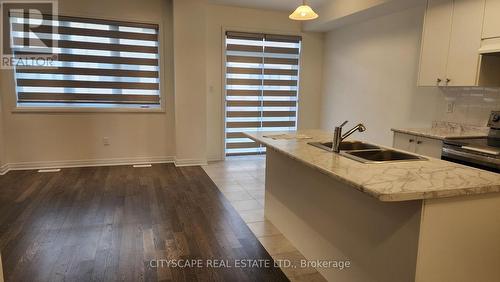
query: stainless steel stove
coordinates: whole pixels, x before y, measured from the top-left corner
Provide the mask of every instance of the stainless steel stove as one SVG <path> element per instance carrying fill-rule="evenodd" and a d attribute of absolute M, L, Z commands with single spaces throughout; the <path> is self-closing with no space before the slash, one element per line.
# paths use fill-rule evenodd
<path fill-rule="evenodd" d="M 442 151 L 442 159 L 475 167 L 495 172 L 500 173 L 500 111 L 495 111 L 491 113 L 488 125 L 490 129 L 488 137 L 469 139 L 461 139 L 445 140 Z"/>

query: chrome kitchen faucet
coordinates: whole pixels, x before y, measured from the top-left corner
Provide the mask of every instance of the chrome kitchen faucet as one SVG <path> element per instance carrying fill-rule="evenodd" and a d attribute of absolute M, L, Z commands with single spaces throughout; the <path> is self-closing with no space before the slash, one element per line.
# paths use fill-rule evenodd
<path fill-rule="evenodd" d="M 340 152 L 340 145 L 342 141 L 357 131 L 362 132 L 366 131 L 366 127 L 362 124 L 360 123 L 354 127 L 344 134 L 342 134 L 342 127 L 348 123 L 348 121 L 344 121 L 340 126 L 335 127 L 334 132 L 334 134 L 332 142 L 332 151 L 338 153 Z"/>

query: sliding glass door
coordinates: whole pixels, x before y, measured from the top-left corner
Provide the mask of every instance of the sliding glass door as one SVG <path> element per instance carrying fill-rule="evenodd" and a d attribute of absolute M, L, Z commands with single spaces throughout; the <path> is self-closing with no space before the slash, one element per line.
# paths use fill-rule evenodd
<path fill-rule="evenodd" d="M 269 34 L 233 32 L 226 32 L 226 94 L 225 141 L 226 155 L 261 154 L 265 152 L 265 148 L 245 137 L 242 132 L 295 130 L 297 125 L 298 93 L 299 85 L 299 71 L 301 37 Z"/>

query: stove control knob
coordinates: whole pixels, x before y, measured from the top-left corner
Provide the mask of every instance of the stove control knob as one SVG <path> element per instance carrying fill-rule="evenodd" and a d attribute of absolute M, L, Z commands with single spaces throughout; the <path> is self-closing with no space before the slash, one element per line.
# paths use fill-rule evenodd
<path fill-rule="evenodd" d="M 500 115 L 496 114 L 494 114 L 492 118 L 492 121 L 495 122 L 499 122 L 500 120 Z"/>

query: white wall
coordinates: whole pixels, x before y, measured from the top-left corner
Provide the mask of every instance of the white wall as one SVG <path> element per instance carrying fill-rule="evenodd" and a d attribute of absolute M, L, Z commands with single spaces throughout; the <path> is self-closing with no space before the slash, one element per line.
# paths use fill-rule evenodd
<path fill-rule="evenodd" d="M 160 113 L 20 113 L 12 112 L 15 106 L 15 89 L 12 70 L 1 70 L 2 82 L 0 86 L 0 92 L 3 98 L 4 126 L 6 149 L 6 162 L 12 163 L 35 164 L 39 162 L 81 161 L 109 159 L 163 159 L 174 156 L 175 150 L 172 45 L 172 35 L 171 18 L 166 17 L 171 2 L 162 0 L 150 0 L 146 1 L 136 0 L 89 0 L 85 1 L 73 0 L 59 0 L 59 11 L 61 15 L 79 16 L 156 23 L 160 24 L 163 31 L 162 54 L 162 76 L 163 94 L 166 99 L 166 112 Z M 111 146 L 103 146 L 102 137 L 110 137 Z"/>
<path fill-rule="evenodd" d="M 385 145 L 392 145 L 391 127 L 429 127 L 438 114 L 444 97 L 438 88 L 417 88 L 416 83 L 424 7 L 423 3 L 416 7 L 330 31 L 327 35 L 325 50 L 322 114 L 321 128 L 329 130 L 344 120 L 350 120 L 352 125 L 357 122 L 364 122 L 368 129 L 365 133 L 357 134 L 352 138 L 365 139 Z"/>
<path fill-rule="evenodd" d="M 209 160 L 219 160 L 224 158 L 223 113 L 224 83 L 223 78 L 223 43 L 224 29 L 232 30 L 288 34 L 298 34 L 303 36 L 300 84 L 299 118 L 298 123 L 299 128 L 315 128 L 319 127 L 320 116 L 317 110 L 320 106 L 322 61 L 323 33 L 301 33 L 301 23 L 288 20 L 288 13 L 254 9 L 215 5 L 208 5 L 207 9 L 206 36 L 207 52 L 206 50 L 207 100 L 207 154 Z"/>
<path fill-rule="evenodd" d="M 205 66 L 206 62 L 206 34 L 205 30 L 206 0 L 174 0 L 174 54 L 175 76 L 175 100 L 176 152 L 176 163 L 184 165 L 202 163 L 206 161 L 206 72 Z"/>
<path fill-rule="evenodd" d="M 324 33 L 306 32 L 302 32 L 302 45 L 300 79 L 299 100 L 298 123 L 298 129 L 312 129 L 319 128 L 321 121 L 321 116 L 320 112 L 321 106 L 321 102 L 323 70 L 324 56 L 323 58 L 324 48 Z"/>

